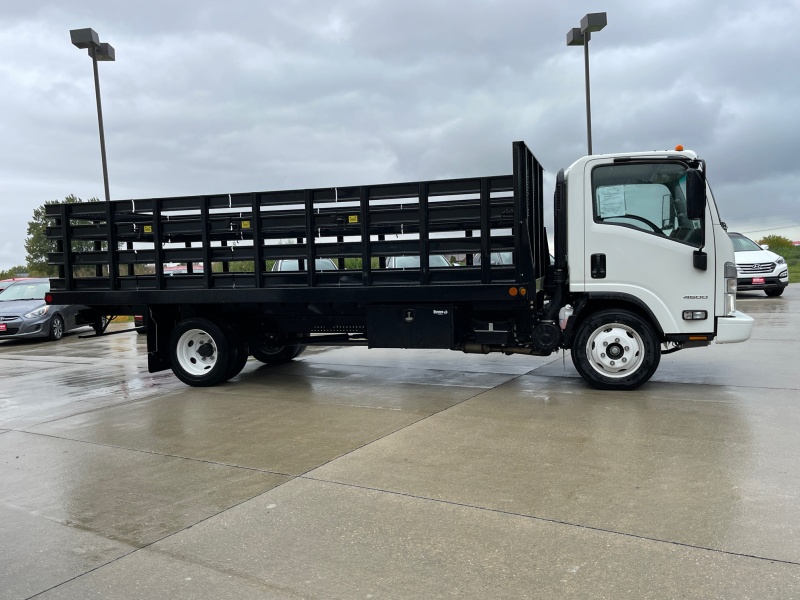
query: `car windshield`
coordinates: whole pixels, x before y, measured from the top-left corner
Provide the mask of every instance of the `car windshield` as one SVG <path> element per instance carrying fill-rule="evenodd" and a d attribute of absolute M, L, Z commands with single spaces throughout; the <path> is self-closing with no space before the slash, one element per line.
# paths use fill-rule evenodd
<path fill-rule="evenodd" d="M 16 283 L 3 290 L 0 294 L 0 301 L 19 300 L 40 300 L 44 299 L 45 295 L 49 290 L 49 282 L 26 282 L 24 283 Z"/>
<path fill-rule="evenodd" d="M 733 234 L 729 236 L 734 246 L 734 252 L 755 251 L 759 251 L 763 249 L 760 246 L 745 236 L 737 234 Z"/>

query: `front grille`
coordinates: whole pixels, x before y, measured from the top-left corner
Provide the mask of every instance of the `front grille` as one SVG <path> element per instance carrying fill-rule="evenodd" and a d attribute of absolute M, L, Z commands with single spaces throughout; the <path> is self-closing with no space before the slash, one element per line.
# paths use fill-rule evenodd
<path fill-rule="evenodd" d="M 775 268 L 775 263 L 754 263 L 752 264 L 740 264 L 736 266 L 740 274 L 758 274 L 771 273 Z"/>

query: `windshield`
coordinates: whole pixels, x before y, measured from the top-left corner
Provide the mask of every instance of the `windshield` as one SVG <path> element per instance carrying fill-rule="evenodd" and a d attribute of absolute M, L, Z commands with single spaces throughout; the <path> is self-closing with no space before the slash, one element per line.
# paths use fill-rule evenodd
<path fill-rule="evenodd" d="M 32 299 L 43 300 L 46 294 L 49 290 L 49 282 L 33 282 L 29 283 L 16 283 L 9 286 L 0 293 L 0 301 L 17 300 L 30 300 Z"/>
<path fill-rule="evenodd" d="M 674 241 L 697 247 L 703 246 L 703 233 L 701 219 L 689 219 L 686 195 L 687 166 L 679 162 L 632 162 L 602 165 L 593 169 L 592 176 L 594 195 L 594 221 L 606 225 L 638 229 L 649 234 L 667 238 Z"/>
<path fill-rule="evenodd" d="M 729 236 L 733 244 L 735 252 L 752 251 L 759 251 L 763 249 L 760 246 L 748 238 L 740 234 L 730 234 Z"/>

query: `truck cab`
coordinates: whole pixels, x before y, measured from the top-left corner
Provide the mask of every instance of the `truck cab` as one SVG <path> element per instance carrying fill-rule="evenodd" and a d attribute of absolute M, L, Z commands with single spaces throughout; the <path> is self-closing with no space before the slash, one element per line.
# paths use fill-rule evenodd
<path fill-rule="evenodd" d="M 744 341 L 749 337 L 754 320 L 736 310 L 736 274 L 733 247 L 718 213 L 714 197 L 704 177 L 704 163 L 692 152 L 679 149 L 672 151 L 589 156 L 581 158 L 560 174 L 559 181 L 565 201 L 556 211 L 557 228 L 566 239 L 558 245 L 569 267 L 568 280 L 569 295 L 575 311 L 566 335 L 571 342 L 573 359 L 580 373 L 599 387 L 613 387 L 657 367 L 660 352 L 655 343 L 664 344 L 664 352 L 710 344 Z"/>

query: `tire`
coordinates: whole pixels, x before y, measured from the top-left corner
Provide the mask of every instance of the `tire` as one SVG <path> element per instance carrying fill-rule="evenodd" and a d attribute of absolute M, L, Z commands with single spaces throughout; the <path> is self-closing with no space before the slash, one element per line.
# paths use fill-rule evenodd
<path fill-rule="evenodd" d="M 93 325 L 94 330 L 97 335 L 101 335 L 105 330 L 108 324 L 109 320 L 107 316 L 101 316 Z"/>
<path fill-rule="evenodd" d="M 251 349 L 252 356 L 261 362 L 269 364 L 280 364 L 288 362 L 300 354 L 306 349 L 305 345 L 296 344 L 277 346 L 264 343 Z"/>
<path fill-rule="evenodd" d="M 51 341 L 58 341 L 63 337 L 64 333 L 64 320 L 59 314 L 55 314 L 52 318 L 50 324 L 49 330 L 48 337 Z"/>
<path fill-rule="evenodd" d="M 776 288 L 765 290 L 765 294 L 770 297 L 776 297 L 781 296 L 785 288 L 783 287 L 779 287 L 777 288 Z"/>
<path fill-rule="evenodd" d="M 572 346 L 572 359 L 576 368 L 585 381 L 593 388 L 611 390 L 634 390 L 649 380 L 659 365 L 661 353 L 661 347 L 651 325 L 637 314 L 624 310 L 609 309 L 600 311 L 586 318 L 578 325 Z"/>
<path fill-rule="evenodd" d="M 232 360 L 228 370 L 225 375 L 224 382 L 238 375 L 243 369 L 249 357 L 249 350 L 246 341 L 237 333 L 233 327 L 229 326 L 222 327 L 224 333 L 228 339 L 229 347 L 235 351 L 236 357 Z"/>
<path fill-rule="evenodd" d="M 170 356 L 173 373 L 182 381 L 188 385 L 196 387 L 210 387 L 223 382 L 232 375 L 239 353 L 234 345 L 232 350 L 229 335 L 225 334 L 221 328 L 210 320 L 202 318 L 191 318 L 183 321 L 173 330 L 170 340 Z"/>

